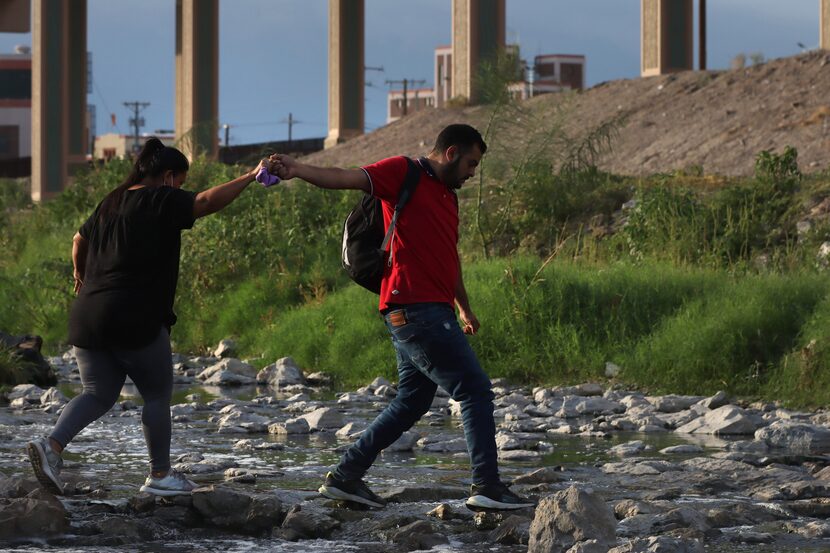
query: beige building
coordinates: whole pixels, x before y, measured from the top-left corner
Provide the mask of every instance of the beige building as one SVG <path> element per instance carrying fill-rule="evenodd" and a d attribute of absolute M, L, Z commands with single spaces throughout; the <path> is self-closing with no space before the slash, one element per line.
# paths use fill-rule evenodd
<path fill-rule="evenodd" d="M 108 133 L 95 137 L 94 154 L 95 159 L 107 161 L 114 158 L 123 158 L 130 152 L 132 152 L 135 142 L 135 136 L 131 135 L 112 133 Z M 165 132 L 163 133 L 145 133 L 139 136 L 139 145 L 143 145 L 147 139 L 154 136 L 158 138 L 167 146 L 173 146 L 175 143 L 175 134 L 171 132 Z"/>
<path fill-rule="evenodd" d="M 514 98 L 525 100 L 539 95 L 570 90 L 583 90 L 585 86 L 585 65 L 586 61 L 584 55 L 557 54 L 537 55 L 534 60 L 533 70 L 529 71 L 525 80 L 514 83 L 509 86 L 509 90 Z"/>
<path fill-rule="evenodd" d="M 586 61 L 585 55 L 559 54 L 549 54 L 535 56 L 532 71 L 527 72 L 526 80 L 519 80 L 509 85 L 508 89 L 514 98 L 523 100 L 544 94 L 570 90 L 581 90 L 585 89 Z M 440 46 L 435 49 L 434 88 L 428 89 L 406 90 L 406 98 L 403 90 L 392 90 L 387 94 L 387 124 L 395 121 L 406 115 L 431 107 L 444 107 L 455 96 L 452 79 L 453 50 L 451 46 Z M 525 62 L 521 60 L 518 45 L 507 45 L 508 52 L 515 58 L 517 78 L 521 79 Z"/>
<path fill-rule="evenodd" d="M 19 54 L 0 55 L 0 160 L 7 160 L 31 157 L 31 55 L 22 50 Z"/>
<path fill-rule="evenodd" d="M 404 116 L 427 108 L 431 108 L 435 106 L 435 97 L 434 90 L 430 88 L 420 88 L 406 91 L 406 96 L 403 90 L 393 90 L 388 93 L 388 103 L 387 124 L 397 120 Z"/>

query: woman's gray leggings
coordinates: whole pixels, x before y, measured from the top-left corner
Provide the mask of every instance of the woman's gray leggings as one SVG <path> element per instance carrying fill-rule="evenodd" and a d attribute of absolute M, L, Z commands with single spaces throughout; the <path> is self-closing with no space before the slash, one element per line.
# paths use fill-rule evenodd
<path fill-rule="evenodd" d="M 170 411 L 173 377 L 171 350 L 167 329 L 162 328 L 157 338 L 145 348 L 130 350 L 114 349 L 106 350 L 97 350 L 74 347 L 84 391 L 66 405 L 49 437 L 55 440 L 64 447 L 83 429 L 109 411 L 118 399 L 127 375 L 131 378 L 143 398 L 142 422 L 145 439 L 149 452 L 152 471 L 167 471 L 170 467 L 171 416 Z"/>

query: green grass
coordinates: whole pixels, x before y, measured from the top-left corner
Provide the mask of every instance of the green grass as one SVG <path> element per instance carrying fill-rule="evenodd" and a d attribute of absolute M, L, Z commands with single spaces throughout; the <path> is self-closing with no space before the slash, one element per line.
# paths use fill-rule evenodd
<path fill-rule="evenodd" d="M 482 324 L 481 332 L 470 340 L 488 374 L 531 385 L 550 385 L 594 380 L 605 381 L 604 366 L 608 360 L 624 367 L 620 379 L 629 386 L 660 392 L 707 394 L 721 389 L 744 396 L 780 399 L 795 404 L 806 404 L 815 390 L 780 386 L 780 382 L 807 370 L 793 360 L 811 335 L 824 336 L 830 316 L 829 286 L 820 275 L 810 274 L 737 276 L 713 269 L 681 269 L 665 263 L 626 264 L 598 267 L 563 261 L 551 263 L 537 274 L 541 262 L 532 257 L 474 262 L 465 269 L 465 279 L 474 309 Z M 267 361 L 291 354 L 305 369 L 331 372 L 342 386 L 360 386 L 376 376 L 395 377 L 395 354 L 376 308 L 377 297 L 352 284 L 317 301 L 278 312 L 262 306 L 252 312 L 271 321 L 240 319 L 238 325 L 250 330 L 242 341 L 246 350 L 264 353 Z M 247 285 L 223 297 L 228 307 L 219 317 L 219 326 L 262 298 Z M 822 350 L 819 367 L 824 367 L 830 352 Z"/>
<path fill-rule="evenodd" d="M 528 385 L 603 380 L 606 361 L 622 366 L 622 384 L 658 392 L 705 394 L 721 389 L 737 394 L 808 406 L 830 405 L 830 289 L 814 258 L 819 245 L 830 238 L 830 223 L 819 221 L 809 233 L 798 237 L 792 230 L 808 208 L 830 195 L 830 173 L 801 177 L 792 152 L 759 156 L 758 175 L 745 179 L 723 179 L 680 173 L 636 179 L 602 173 L 593 168 L 570 172 L 556 171 L 541 154 L 519 167 L 493 149 L 484 186 L 462 191 L 460 247 L 468 292 L 483 329 L 470 340 L 488 374 Z M 242 357 L 263 357 L 262 363 L 290 354 L 306 369 L 333 373 L 341 386 L 361 385 L 378 375 L 395 378 L 395 354 L 377 311 L 377 297 L 350 283 L 339 266 L 340 227 L 357 194 L 321 191 L 300 183 L 267 190 L 253 186 L 225 211 L 200 221 L 184 234 L 173 340 L 179 352 L 203 353 L 227 336 L 237 339 Z M 65 347 L 67 309 L 72 301 L 70 247 L 73 233 L 102 197 L 122 180 L 129 166 L 118 160 L 80 176 L 73 187 L 45 205 L 30 206 L 21 181 L 0 181 L 0 263 L 0 329 L 15 334 L 43 335 L 47 352 L 60 353 Z M 239 169 L 197 159 L 189 175 L 187 188 L 199 190 L 234 177 Z M 627 213 L 629 223 L 609 238 L 595 231 L 633 197 L 638 206 Z M 545 264 L 542 260 L 563 243 L 555 262 Z"/>

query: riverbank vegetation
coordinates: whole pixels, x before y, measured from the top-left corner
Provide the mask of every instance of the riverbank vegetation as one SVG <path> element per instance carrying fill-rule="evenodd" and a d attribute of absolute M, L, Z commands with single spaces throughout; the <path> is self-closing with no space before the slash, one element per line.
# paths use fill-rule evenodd
<path fill-rule="evenodd" d="M 466 284 L 483 330 L 470 340 L 490 375 L 530 384 L 552 384 L 605 379 L 607 362 L 621 368 L 616 380 L 657 392 L 707 394 L 718 390 L 805 406 L 830 404 L 830 292 L 821 245 L 830 239 L 830 173 L 800 174 L 795 149 L 759 153 L 754 178 L 727 178 L 704 174 L 701 167 L 639 178 L 602 173 L 593 162 L 613 136 L 615 121 L 579 141 L 560 142 L 555 133 L 533 135 L 521 145 L 523 156 L 494 140 L 478 181 L 461 191 L 462 242 Z M 204 352 L 224 337 L 234 336 L 244 354 L 262 364 L 290 354 L 306 369 L 330 372 L 343 385 L 361 384 L 380 374 L 394 378 L 394 354 L 376 310 L 376 297 L 349 282 L 339 265 L 341 224 L 357 197 L 355 193 L 322 192 L 299 182 L 265 190 L 255 185 L 224 212 L 201 220 L 184 235 L 174 343 L 179 351 Z M 75 185 L 49 203 L 30 205 L 23 180 L 0 183 L 0 329 L 13 334 L 36 333 L 44 337 L 48 353 L 59 354 L 65 349 L 66 317 L 72 291 L 71 236 L 96 205 L 128 172 L 128 162 L 114 161 L 79 175 Z M 201 189 L 236 176 L 241 169 L 197 159 L 188 177 L 188 189 Z M 549 156 L 552 147 L 561 153 L 555 160 Z"/>

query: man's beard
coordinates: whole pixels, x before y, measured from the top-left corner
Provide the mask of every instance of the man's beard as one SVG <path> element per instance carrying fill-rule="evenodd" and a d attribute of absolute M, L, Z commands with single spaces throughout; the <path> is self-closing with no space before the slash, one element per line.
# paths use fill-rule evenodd
<path fill-rule="evenodd" d="M 459 177 L 459 169 L 461 161 L 461 157 L 460 156 L 447 164 L 445 168 L 445 173 L 450 180 L 446 184 L 449 188 L 456 189 L 461 189 L 463 182 Z"/>

